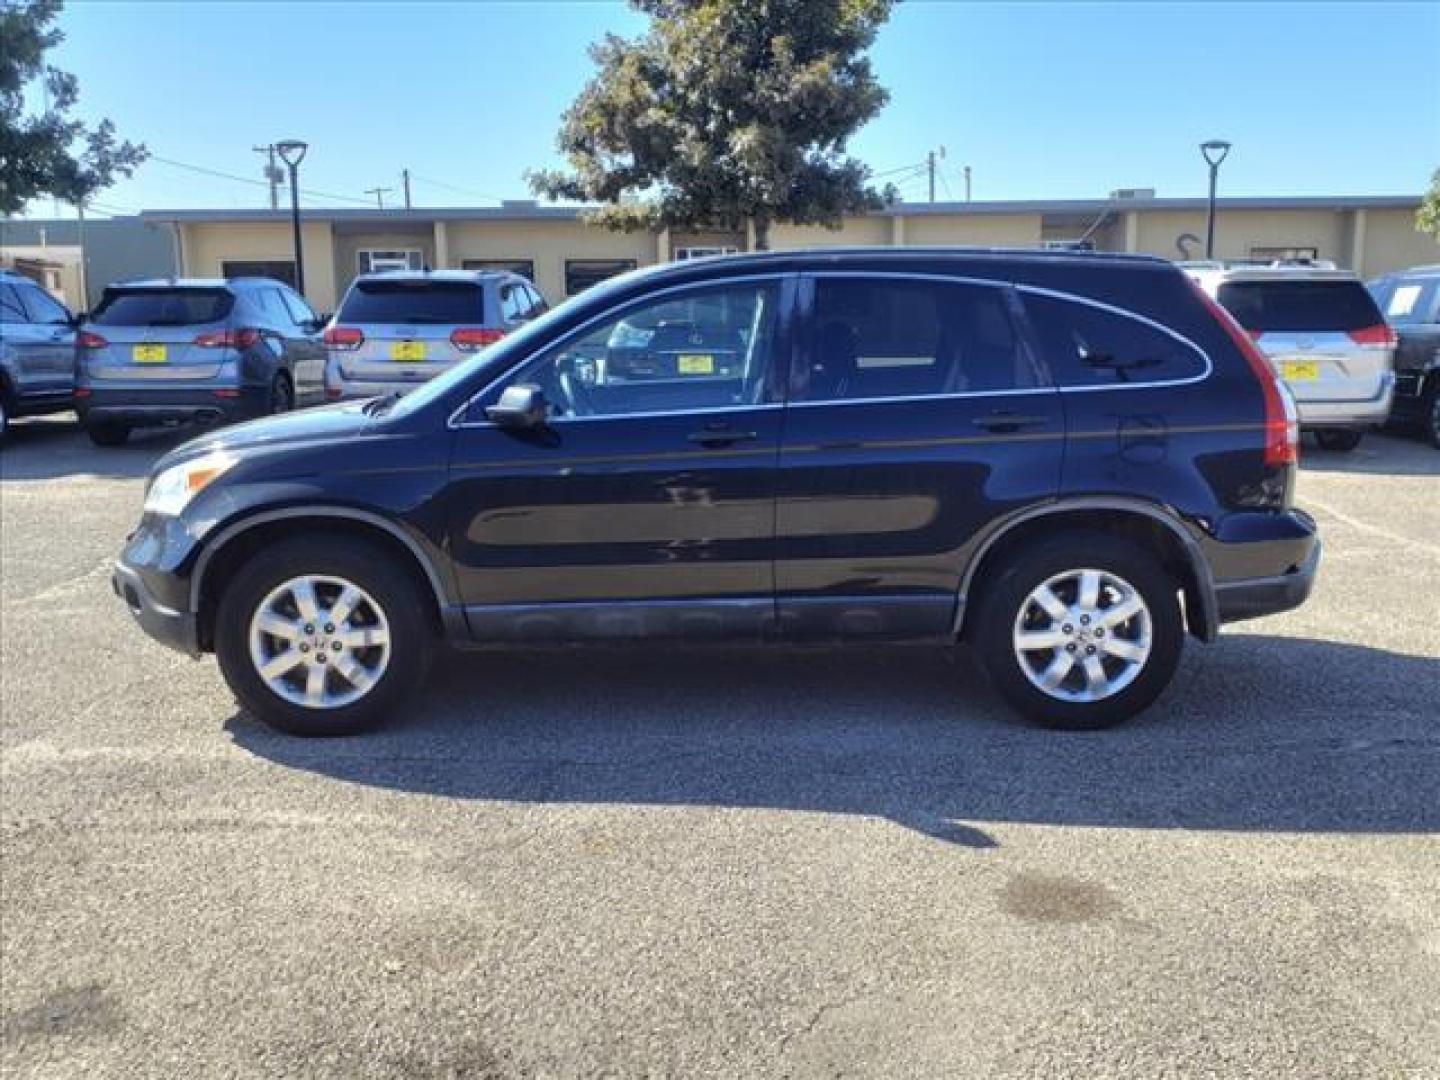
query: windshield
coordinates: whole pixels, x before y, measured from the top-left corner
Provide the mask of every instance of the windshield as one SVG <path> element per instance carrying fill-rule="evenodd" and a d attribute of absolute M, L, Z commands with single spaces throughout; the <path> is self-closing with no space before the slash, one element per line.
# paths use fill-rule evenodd
<path fill-rule="evenodd" d="M 1263 331 L 1349 331 L 1376 325 L 1382 321 L 1375 302 L 1359 281 L 1291 281 L 1242 281 L 1223 284 L 1219 290 L 1218 300 L 1245 329 Z"/>
<path fill-rule="evenodd" d="M 182 288 L 107 290 L 89 321 L 96 325 L 122 327 L 179 326 L 203 324 L 221 321 L 229 315 L 234 303 L 232 295 L 224 288 Z"/>
<path fill-rule="evenodd" d="M 482 323 L 484 319 L 483 292 L 478 283 L 411 279 L 401 279 L 392 281 L 358 281 L 346 296 L 338 316 L 341 323 L 384 323 L 458 325 Z"/>

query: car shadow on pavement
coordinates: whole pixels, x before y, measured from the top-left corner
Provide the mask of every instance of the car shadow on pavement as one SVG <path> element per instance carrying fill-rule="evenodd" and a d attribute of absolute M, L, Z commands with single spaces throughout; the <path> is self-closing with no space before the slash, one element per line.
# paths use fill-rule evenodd
<path fill-rule="evenodd" d="M 195 425 L 134 431 L 128 441 L 120 447 L 98 447 L 93 445 L 74 418 L 47 417 L 20 420 L 10 424 L 0 456 L 0 479 L 7 481 L 45 480 L 75 476 L 86 476 L 110 479 L 142 478 L 147 476 L 155 461 L 181 443 L 208 430 Z"/>
<path fill-rule="evenodd" d="M 995 846 L 986 824 L 1011 822 L 1114 827 L 1411 834 L 1440 830 L 1440 734 L 1435 725 L 1440 660 L 1327 641 L 1235 634 L 1208 649 L 1192 648 L 1171 691 L 1143 717 L 1111 732 L 1059 733 L 1026 726 L 1003 709 L 965 651 L 916 647 L 830 650 L 636 649 L 457 654 L 438 666 L 427 691 L 387 728 L 352 739 L 305 740 L 274 733 L 241 712 L 225 725 L 236 744 L 275 763 L 359 784 L 461 799 L 767 808 L 882 817 L 945 841 L 971 847 Z"/>

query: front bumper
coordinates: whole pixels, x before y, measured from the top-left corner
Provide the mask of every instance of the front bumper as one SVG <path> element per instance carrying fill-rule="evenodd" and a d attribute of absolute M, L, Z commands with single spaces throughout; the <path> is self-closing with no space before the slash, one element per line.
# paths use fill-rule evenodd
<path fill-rule="evenodd" d="M 224 387 L 108 388 L 92 385 L 75 401 L 82 423 L 113 423 L 136 427 L 153 426 L 191 422 L 226 423 L 263 416 L 269 411 L 268 390 L 263 387 Z"/>
<path fill-rule="evenodd" d="M 173 609 L 166 606 L 151 592 L 144 579 L 136 570 L 122 563 L 117 565 L 112 575 L 112 588 L 123 601 L 146 634 L 160 643 L 194 657 L 200 656 L 196 616 L 192 613 Z"/>

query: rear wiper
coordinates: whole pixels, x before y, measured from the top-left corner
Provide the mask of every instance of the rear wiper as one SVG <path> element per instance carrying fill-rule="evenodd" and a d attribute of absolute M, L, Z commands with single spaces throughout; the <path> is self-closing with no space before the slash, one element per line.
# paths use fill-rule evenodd
<path fill-rule="evenodd" d="M 378 416 L 388 411 L 399 399 L 401 395 L 398 391 L 392 391 L 386 394 L 371 399 L 365 402 L 362 408 L 366 416 Z"/>

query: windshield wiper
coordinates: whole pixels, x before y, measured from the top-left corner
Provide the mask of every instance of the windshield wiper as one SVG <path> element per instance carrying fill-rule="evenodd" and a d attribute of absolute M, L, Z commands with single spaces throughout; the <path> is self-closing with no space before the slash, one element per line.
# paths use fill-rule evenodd
<path fill-rule="evenodd" d="M 381 396 L 373 398 L 365 402 L 362 408 L 366 416 L 380 416 L 394 406 L 401 396 L 399 391 L 392 391 Z"/>

